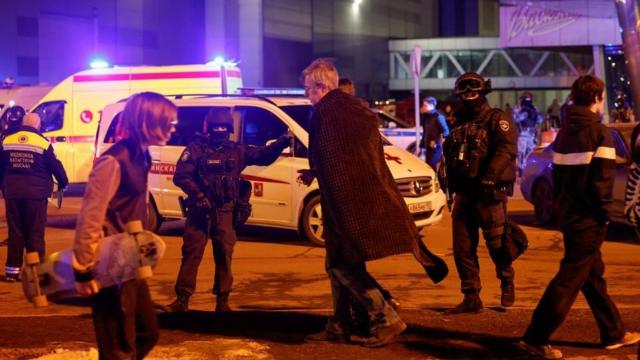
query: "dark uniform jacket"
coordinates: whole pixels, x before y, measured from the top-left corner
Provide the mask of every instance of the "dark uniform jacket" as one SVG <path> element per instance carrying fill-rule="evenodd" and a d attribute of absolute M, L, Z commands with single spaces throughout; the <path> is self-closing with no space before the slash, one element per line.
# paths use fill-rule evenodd
<path fill-rule="evenodd" d="M 234 156 L 237 160 L 237 168 L 231 171 L 231 176 L 239 177 L 241 172 L 248 166 L 253 165 L 258 165 L 265 166 L 274 162 L 278 157 L 284 148 L 290 145 L 290 137 L 283 137 L 267 146 L 263 146 L 259 147 L 245 144 L 238 144 L 229 140 L 221 142 L 211 142 L 205 137 L 201 137 L 187 146 L 180 157 L 178 161 L 173 179 L 174 184 L 180 188 L 188 195 L 190 200 L 196 199 L 201 194 L 207 194 L 209 190 L 200 175 L 199 167 L 204 165 L 203 158 L 206 154 L 209 147 L 216 148 L 229 148 L 237 152 Z M 213 204 L 215 199 L 209 199 Z"/>
<path fill-rule="evenodd" d="M 515 166 L 515 161 L 517 153 L 517 129 L 512 119 L 499 109 L 492 109 L 486 101 L 481 108 L 471 116 L 460 112 L 456 114 L 457 120 L 445 144 L 445 157 L 447 166 L 449 186 L 454 193 L 468 194 L 478 191 L 481 180 L 486 178 L 494 180 L 498 185 L 511 185 L 516 179 Z M 469 173 L 463 170 L 461 158 L 468 162 L 477 161 L 477 165 L 468 165 L 477 169 Z M 477 135 L 481 131 L 485 132 L 483 136 Z M 460 147 L 464 141 L 465 145 L 462 151 Z M 481 138 L 487 139 L 482 142 Z M 474 150 L 477 155 L 472 154 Z M 478 158 L 472 160 L 473 156 Z"/>
<path fill-rule="evenodd" d="M 567 107 L 565 121 L 553 144 L 553 163 L 554 207 L 560 223 L 563 229 L 581 229 L 604 223 L 609 220 L 612 206 L 612 197 L 615 174 L 615 164 L 616 154 L 610 130 L 600 123 L 597 115 L 584 106 L 572 106 Z"/>
<path fill-rule="evenodd" d="M 441 113 L 435 110 L 422 114 L 420 121 L 423 128 L 423 134 L 421 147 L 426 148 L 430 147 L 429 143 L 433 141 L 437 144 L 441 144 L 441 136 L 449 136 L 449 128 L 445 118 Z"/>
<path fill-rule="evenodd" d="M 373 112 L 358 105 L 357 100 L 339 90 L 333 90 L 327 94 L 315 105 L 310 125 L 309 144 L 309 160 L 311 169 L 315 174 L 319 183 L 328 262 L 330 266 L 357 263 L 403 253 L 413 253 L 435 282 L 446 276 L 446 263 L 429 253 L 420 240 L 414 221 L 399 191 L 395 181 L 385 161 L 382 139 L 378 131 L 376 116 Z M 438 269 L 436 276 L 429 270 Z"/>
<path fill-rule="evenodd" d="M 40 134 L 36 129 L 28 126 L 23 126 L 16 132 L 6 136 L 2 142 L 2 161 L 0 167 L 0 171 L 2 178 L 3 190 L 5 198 L 44 199 L 50 196 L 53 190 L 52 174 L 62 189 L 67 186 L 68 180 L 62 164 L 56 157 L 53 148 L 47 139 Z"/>

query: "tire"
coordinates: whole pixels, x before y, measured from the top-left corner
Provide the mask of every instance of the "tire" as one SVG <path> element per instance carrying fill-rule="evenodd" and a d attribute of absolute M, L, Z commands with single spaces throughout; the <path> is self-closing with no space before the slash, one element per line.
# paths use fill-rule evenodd
<path fill-rule="evenodd" d="M 301 215 L 301 232 L 307 240 L 316 246 L 323 247 L 325 246 L 325 241 L 322 237 L 324 229 L 322 218 L 322 212 L 320 202 L 320 194 L 314 194 L 305 205 Z"/>
<path fill-rule="evenodd" d="M 160 228 L 164 219 L 158 212 L 155 201 L 151 195 L 147 205 L 147 223 L 150 231 L 157 233 Z"/>
<path fill-rule="evenodd" d="M 536 218 L 541 225 L 546 226 L 555 225 L 555 217 L 553 205 L 553 189 L 551 184 L 545 179 L 539 179 L 534 185 L 532 193 L 532 200 Z"/>

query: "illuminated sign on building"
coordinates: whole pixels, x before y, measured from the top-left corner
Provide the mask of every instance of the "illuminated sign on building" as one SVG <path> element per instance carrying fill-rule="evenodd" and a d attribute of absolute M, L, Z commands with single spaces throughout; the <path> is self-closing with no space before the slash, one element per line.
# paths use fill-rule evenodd
<path fill-rule="evenodd" d="M 554 2 L 554 7 L 546 7 L 543 1 L 534 6 L 526 4 L 514 6 L 504 6 L 500 8 L 500 47 L 523 47 L 574 46 L 616 44 L 621 43 L 618 21 L 614 14 L 589 11 L 578 13 L 573 6 L 558 7 L 559 2 Z M 570 5 L 574 2 L 568 1 L 566 5 Z"/>

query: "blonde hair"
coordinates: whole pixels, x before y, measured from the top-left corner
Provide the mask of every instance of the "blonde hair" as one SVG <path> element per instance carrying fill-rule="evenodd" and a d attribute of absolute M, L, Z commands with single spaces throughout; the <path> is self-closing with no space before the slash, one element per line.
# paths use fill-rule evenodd
<path fill-rule="evenodd" d="M 338 88 L 339 77 L 338 72 L 334 65 L 334 59 L 328 58 L 320 58 L 315 60 L 303 70 L 300 80 L 303 84 L 306 77 L 308 77 L 317 84 L 321 84 L 327 87 L 328 90 L 333 90 Z"/>
<path fill-rule="evenodd" d="M 150 135 L 151 131 L 157 128 L 168 129 L 177 118 L 177 107 L 162 95 L 152 92 L 143 92 L 134 95 L 129 98 L 122 113 L 120 122 L 121 124 L 119 137 L 133 140 L 142 144 L 149 144 Z"/>
<path fill-rule="evenodd" d="M 39 129 L 41 125 L 41 120 L 40 116 L 36 113 L 27 113 L 23 118 L 23 125 L 32 127 L 36 129 Z"/>

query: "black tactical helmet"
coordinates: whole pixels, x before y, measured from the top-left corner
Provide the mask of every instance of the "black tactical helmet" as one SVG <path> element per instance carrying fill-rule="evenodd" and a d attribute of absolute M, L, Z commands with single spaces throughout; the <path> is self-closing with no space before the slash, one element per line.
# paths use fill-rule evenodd
<path fill-rule="evenodd" d="M 205 118 L 204 131 L 206 133 L 219 132 L 232 133 L 234 132 L 233 119 L 229 110 L 225 108 L 212 108 L 207 114 Z M 215 130 L 223 127 L 227 129 L 225 130 L 227 131 Z"/>
<path fill-rule="evenodd" d="M 454 93 L 457 96 L 470 92 L 477 92 L 482 95 L 486 95 L 492 91 L 491 86 L 491 79 L 485 79 L 480 75 L 474 72 L 467 72 L 456 79 Z"/>
<path fill-rule="evenodd" d="M 17 126 L 21 125 L 26 112 L 25 111 L 21 106 L 11 106 L 7 111 L 6 117 L 7 125 L 10 126 Z"/>

